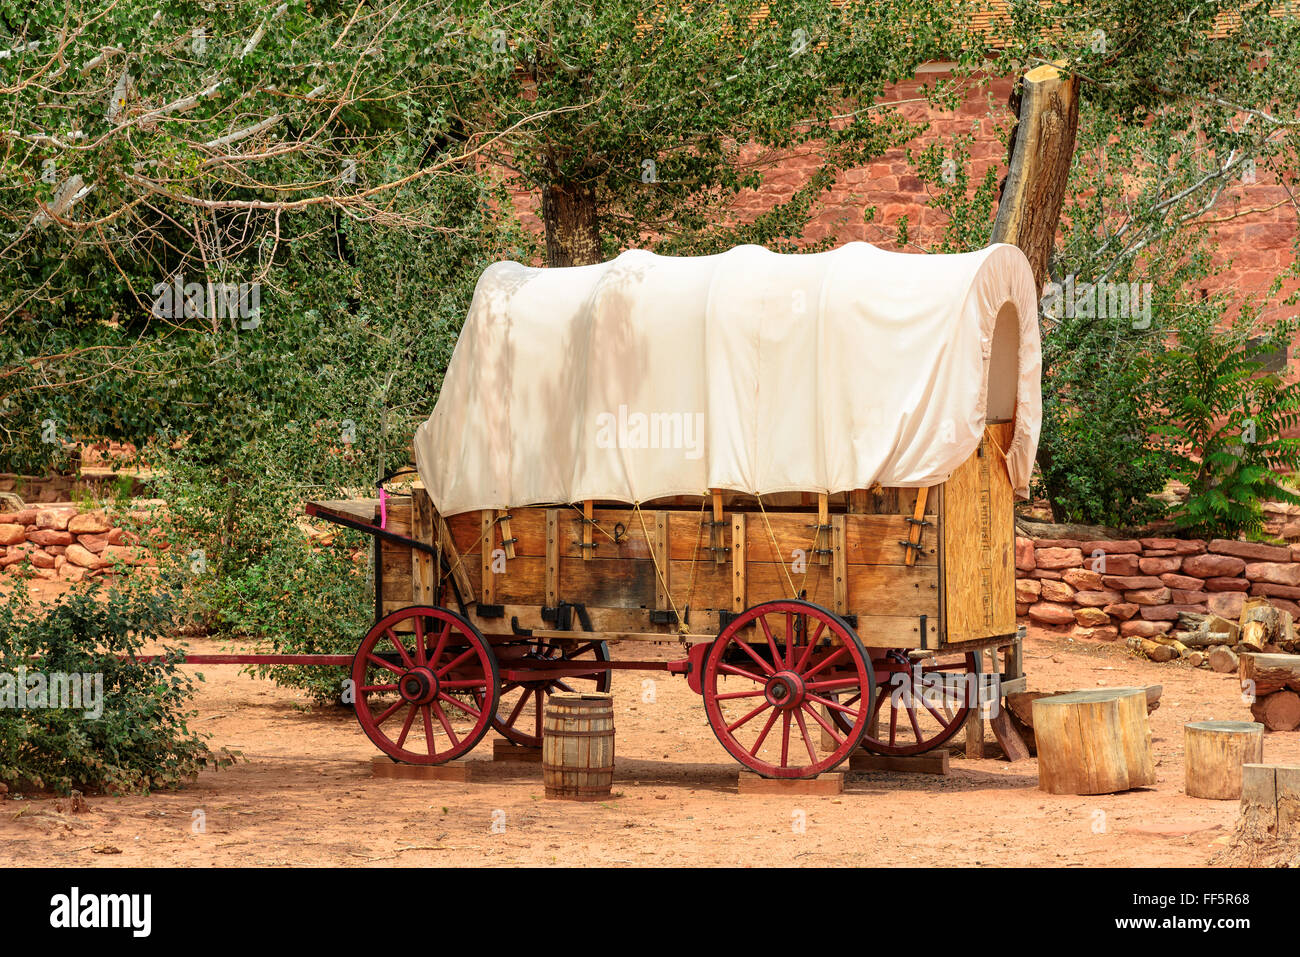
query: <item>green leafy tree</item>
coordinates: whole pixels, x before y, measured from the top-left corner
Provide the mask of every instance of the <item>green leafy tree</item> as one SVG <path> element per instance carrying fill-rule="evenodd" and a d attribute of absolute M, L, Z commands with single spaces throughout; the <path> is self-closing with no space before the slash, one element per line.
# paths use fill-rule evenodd
<path fill-rule="evenodd" d="M 593 263 L 634 245 L 649 245 L 663 252 L 701 254 L 748 242 L 792 249 L 839 173 L 904 143 L 924 127 L 904 116 L 905 104 L 881 102 L 889 83 L 912 79 L 927 59 L 959 60 L 958 80 L 924 87 L 919 98 L 954 106 L 965 74 L 982 52 L 969 28 L 972 5 L 956 0 L 833 3 L 828 0 L 649 5 L 636 0 L 531 0 L 513 5 L 461 1 L 431 28 L 411 23 L 431 41 L 430 70 L 448 81 L 439 105 L 449 135 L 471 136 L 485 129 L 510 130 L 484 151 L 516 187 L 540 199 L 548 266 Z M 749 217 L 733 216 L 734 201 L 746 190 L 757 190 L 784 158 L 816 150 L 818 169 Z M 516 127 L 529 115 L 538 122 Z"/>
<path fill-rule="evenodd" d="M 1094 299 L 1136 285 L 1152 289 L 1150 316 L 1071 308 L 1043 318 L 1044 425 L 1039 454 L 1040 488 L 1058 520 L 1136 526 L 1162 514 L 1162 504 L 1149 498 L 1173 475 L 1157 394 L 1167 394 L 1172 367 L 1160 361 L 1168 342 L 1201 335 L 1194 299 L 1214 274 L 1212 226 L 1249 213 L 1235 187 L 1271 177 L 1289 187 L 1297 176 L 1295 104 L 1300 102 L 1300 20 L 1263 3 L 1204 4 L 1177 0 L 1013 3 L 995 13 L 990 29 L 1002 39 L 1007 60 L 1029 68 L 1055 62 L 1079 82 L 1079 114 L 1062 215 L 1053 228 L 1048 281 Z M 988 177 L 975 185 L 964 180 L 966 162 L 958 162 L 958 176 L 939 179 L 936 157 L 922 157 L 923 178 L 933 193 L 932 205 L 950 215 L 935 249 L 950 251 L 982 246 L 1000 196 Z M 1215 348 L 1239 348 L 1230 335 Z"/>

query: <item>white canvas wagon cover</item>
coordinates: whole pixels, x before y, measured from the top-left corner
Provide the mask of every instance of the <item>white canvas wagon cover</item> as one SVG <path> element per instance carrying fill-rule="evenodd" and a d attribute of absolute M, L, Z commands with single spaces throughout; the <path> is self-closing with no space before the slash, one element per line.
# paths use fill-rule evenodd
<path fill-rule="evenodd" d="M 419 473 L 435 505 L 445 516 L 476 509 L 608 499 L 630 503 L 718 488 L 763 495 L 785 491 L 836 492 L 873 486 L 925 487 L 944 481 L 978 446 L 988 421 L 1015 421 L 1014 436 L 1004 453 L 1014 489 L 1026 496 L 1041 420 L 1039 333 L 1033 273 L 1021 250 L 1007 244 L 956 255 L 898 254 L 855 242 L 825 253 L 789 255 L 745 245 L 714 256 L 679 259 L 634 249 L 596 266 L 544 269 L 504 261 L 488 268 L 480 278 L 433 413 L 417 432 L 414 444 Z"/>

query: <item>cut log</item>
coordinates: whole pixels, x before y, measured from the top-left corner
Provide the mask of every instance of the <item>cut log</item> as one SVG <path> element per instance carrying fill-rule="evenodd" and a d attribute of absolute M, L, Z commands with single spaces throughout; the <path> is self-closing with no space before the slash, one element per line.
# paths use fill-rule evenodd
<path fill-rule="evenodd" d="M 1240 674 L 1244 687 L 1249 687 L 1257 697 L 1285 689 L 1300 692 L 1300 655 L 1246 654 L 1240 658 Z"/>
<path fill-rule="evenodd" d="M 1186 659 L 1189 665 L 1199 668 L 1207 663 L 1207 654 L 1201 651 L 1192 651 L 1187 655 Z"/>
<path fill-rule="evenodd" d="M 1284 635 L 1284 625 L 1281 610 L 1267 603 L 1265 599 L 1248 600 L 1243 607 L 1240 621 L 1241 625 L 1240 642 L 1255 652 L 1262 652 L 1265 645 L 1274 641 Z"/>
<path fill-rule="evenodd" d="M 1177 649 L 1174 645 L 1155 641 L 1148 638 L 1137 638 L 1136 642 L 1131 642 L 1130 646 L 1141 653 L 1150 660 L 1159 663 L 1167 662 L 1179 656 Z"/>
<path fill-rule="evenodd" d="M 1271 731 L 1290 731 L 1300 727 L 1300 695 L 1290 690 L 1283 690 L 1260 697 L 1251 705 L 1251 711 L 1256 720 L 1262 723 Z"/>
<path fill-rule="evenodd" d="M 1216 646 L 1210 650 L 1208 659 L 1211 670 L 1221 673 L 1230 673 L 1238 670 L 1239 662 L 1238 656 L 1232 649 L 1225 646 Z"/>
<path fill-rule="evenodd" d="M 1151 749 L 1151 735 L 1147 717 L 1145 689 L 1140 688 L 1118 688 L 1075 692 L 1033 701 L 1033 721 L 1038 751 L 1040 789 L 1053 794 L 1103 794 L 1154 785 L 1156 780 Z"/>
<path fill-rule="evenodd" d="M 1222 643 L 1235 644 L 1239 638 L 1240 628 L 1239 622 L 1235 622 L 1218 615 L 1211 615 L 1207 621 L 1207 629 L 1210 634 L 1223 633 L 1228 634 L 1228 640 Z"/>
<path fill-rule="evenodd" d="M 1262 762 L 1264 725 L 1254 722 L 1222 721 L 1187 722 L 1184 726 L 1185 789 L 1187 796 L 1215 800 L 1236 800 L 1242 796 L 1242 765 Z"/>
<path fill-rule="evenodd" d="M 1073 693 L 1069 690 L 1058 690 L 1056 691 L 1043 691 L 1019 692 L 1006 695 L 1005 700 L 1006 706 L 1025 728 L 1032 730 L 1033 726 L 1032 702 L 1043 697 L 1053 697 Z M 1162 684 L 1144 687 L 1146 702 L 1146 709 L 1148 714 L 1158 709 L 1163 688 Z"/>
<path fill-rule="evenodd" d="M 1238 627 L 1234 625 L 1234 633 L 1210 631 L 1179 632 L 1179 639 L 1190 648 L 1197 649 L 1207 649 L 1221 645 L 1233 645 L 1237 643 L 1237 633 Z"/>

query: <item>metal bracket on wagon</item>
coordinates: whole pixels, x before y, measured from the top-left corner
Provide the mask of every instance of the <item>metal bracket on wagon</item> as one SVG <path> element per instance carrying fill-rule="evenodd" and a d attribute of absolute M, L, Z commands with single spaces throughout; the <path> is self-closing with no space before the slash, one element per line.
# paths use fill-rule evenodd
<path fill-rule="evenodd" d="M 682 675 L 686 677 L 689 689 L 698 694 L 703 694 L 702 679 L 704 660 L 712 645 L 708 642 L 699 642 L 690 647 L 687 658 L 672 660 L 666 663 L 666 669 L 669 674 Z"/>
<path fill-rule="evenodd" d="M 572 616 L 576 612 L 583 631 L 594 631 L 593 626 L 584 604 L 560 601 L 555 607 L 542 607 L 540 614 L 543 621 L 552 625 L 555 629 L 564 631 L 573 630 Z"/>

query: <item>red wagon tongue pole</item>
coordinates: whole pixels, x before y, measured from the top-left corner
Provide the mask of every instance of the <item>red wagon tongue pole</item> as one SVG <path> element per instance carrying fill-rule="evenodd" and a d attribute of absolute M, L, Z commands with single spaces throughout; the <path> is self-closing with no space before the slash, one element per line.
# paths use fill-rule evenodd
<path fill-rule="evenodd" d="M 166 659 L 182 664 L 202 665 L 217 664 L 282 665 L 351 666 L 354 659 L 354 655 L 306 654 L 184 654 L 179 656 L 147 655 L 119 656 L 124 660 L 129 660 L 146 663 Z"/>

